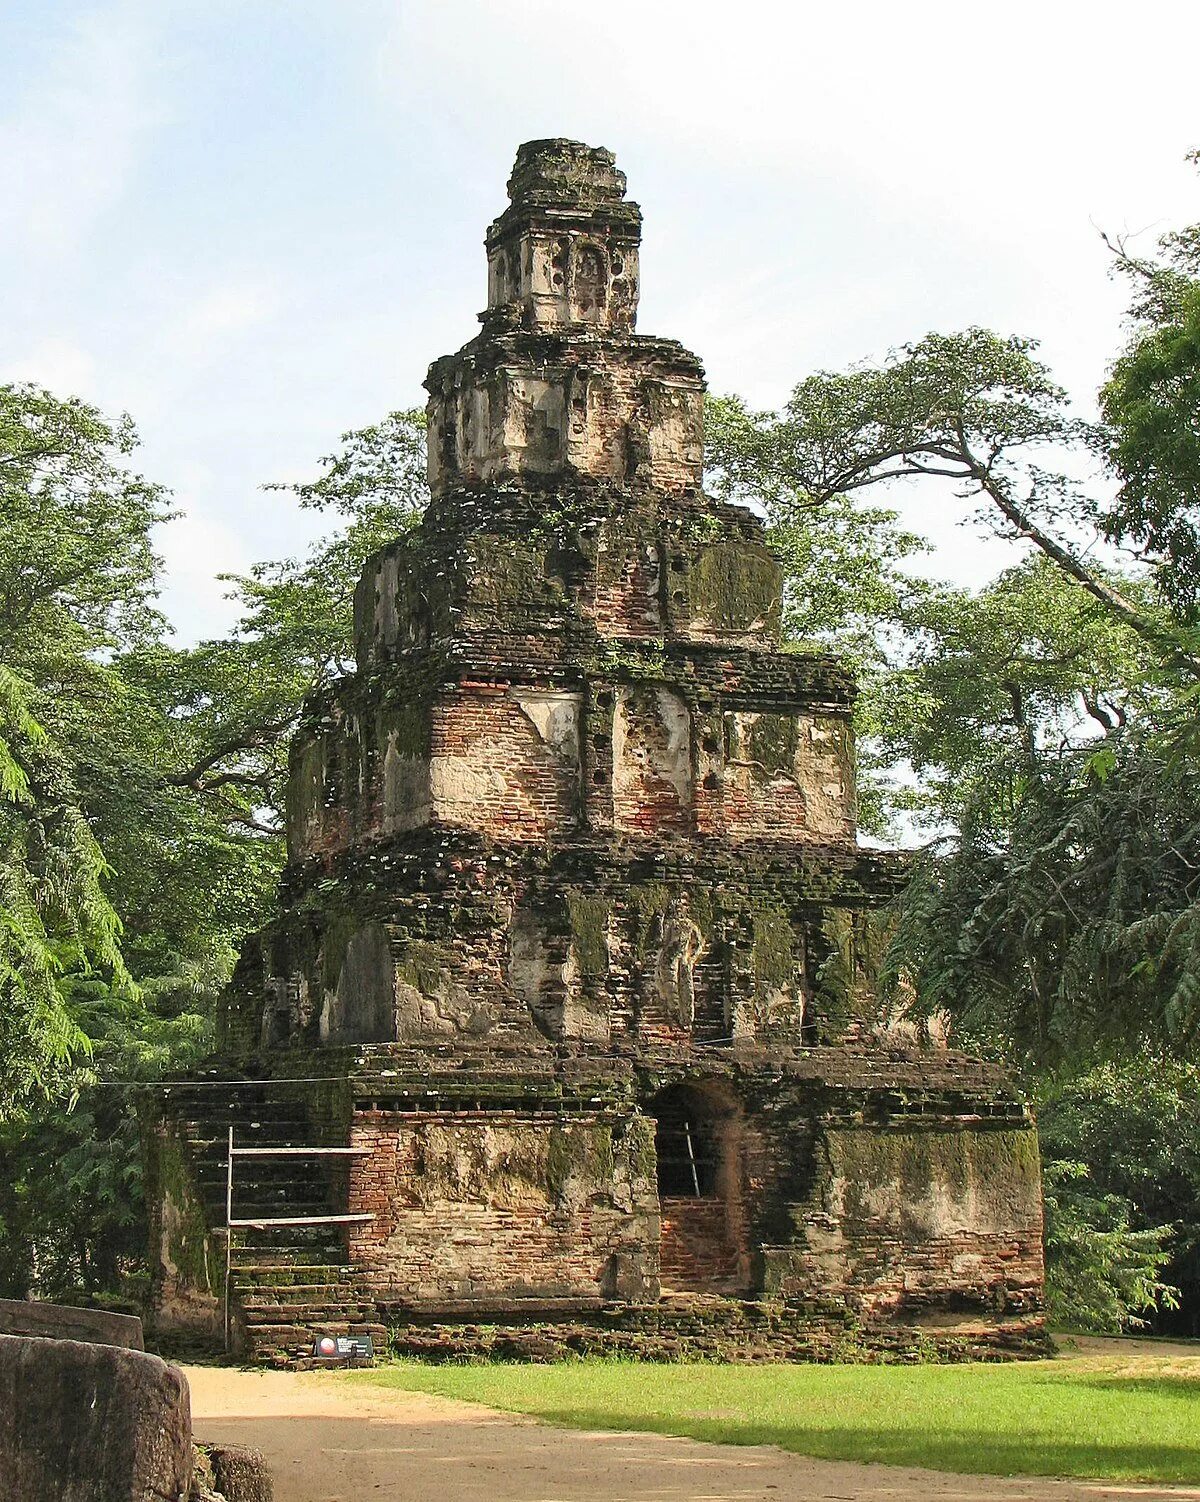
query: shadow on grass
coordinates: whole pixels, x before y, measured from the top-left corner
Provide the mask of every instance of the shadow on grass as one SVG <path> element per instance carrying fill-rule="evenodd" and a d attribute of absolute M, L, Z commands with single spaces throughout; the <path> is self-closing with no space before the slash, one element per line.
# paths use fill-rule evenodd
<path fill-rule="evenodd" d="M 1131 1394 L 1165 1396 L 1200 1405 L 1200 1379 L 1193 1376 L 1184 1376 L 1167 1373 L 1149 1373 L 1142 1375 L 1097 1372 L 1085 1374 L 1071 1374 L 1071 1387 L 1089 1389 L 1108 1393 L 1125 1391 Z M 1196 1417 L 1200 1418 L 1200 1406 Z"/>
<path fill-rule="evenodd" d="M 1171 1483 L 1200 1483 L 1200 1449 L 1181 1442 L 1171 1444 L 1104 1442 L 1068 1434 L 1007 1436 L 940 1427 L 916 1433 L 911 1430 L 846 1426 L 808 1427 L 801 1421 L 670 1417 L 648 1414 L 635 1417 L 618 1409 L 539 1406 L 535 1416 L 555 1426 L 623 1431 L 645 1431 L 731 1445 L 772 1445 L 794 1453 L 822 1459 L 871 1462 L 944 1471 L 1006 1476 L 1037 1475 Z M 1195 1383 L 1187 1395 L 1195 1398 Z"/>

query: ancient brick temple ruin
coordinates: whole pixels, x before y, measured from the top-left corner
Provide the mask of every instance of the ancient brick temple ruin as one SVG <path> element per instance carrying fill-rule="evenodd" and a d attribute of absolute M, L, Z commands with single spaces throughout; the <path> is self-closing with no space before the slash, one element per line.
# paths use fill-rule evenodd
<path fill-rule="evenodd" d="M 703 492 L 703 370 L 680 343 L 635 332 L 641 217 L 609 152 L 555 139 L 521 146 L 509 184 L 510 203 L 487 232 L 488 304 L 478 336 L 428 373 L 430 508 L 419 526 L 368 560 L 355 601 L 357 670 L 307 706 L 291 752 L 287 866 L 279 919 L 247 945 L 222 1009 L 219 1052 L 205 1072 L 174 1084 L 151 1135 L 158 1326 L 218 1333 L 223 1289 L 227 1127 L 241 1144 L 342 1147 L 342 1154 L 238 1159 L 233 1218 L 296 1223 L 243 1227 L 234 1235 L 230 1285 L 234 1342 L 255 1353 L 304 1350 L 316 1329 L 368 1328 L 406 1351 L 711 1350 L 770 1356 L 904 1348 L 1027 1349 L 1041 1337 L 1041 1217 L 1035 1132 L 1027 1109 L 997 1068 L 917 1039 L 881 1014 L 864 951 L 864 915 L 896 889 L 898 860 L 856 844 L 850 676 L 831 656 L 779 647 L 781 574 L 756 516 Z"/>

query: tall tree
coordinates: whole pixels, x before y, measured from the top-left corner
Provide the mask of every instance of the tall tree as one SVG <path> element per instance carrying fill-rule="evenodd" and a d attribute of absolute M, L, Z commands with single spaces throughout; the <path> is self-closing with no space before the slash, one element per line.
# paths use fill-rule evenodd
<path fill-rule="evenodd" d="M 368 556 L 417 523 L 429 500 L 425 471 L 425 416 L 419 409 L 393 412 L 380 423 L 342 435 L 340 450 L 322 461 L 324 471 L 312 482 L 271 488 L 291 490 L 304 507 L 325 514 L 333 529 L 303 557 L 262 563 L 243 576 L 228 576 L 243 612 L 231 639 L 206 641 L 187 653 L 158 654 L 139 663 L 137 670 L 158 695 L 174 703 L 179 738 L 168 781 L 212 801 L 231 821 L 262 833 L 277 834 L 281 827 L 287 742 L 304 698 L 352 666 L 354 591 Z"/>
<path fill-rule="evenodd" d="M 1134 285 L 1131 337 L 1100 395 L 1105 425 L 1101 445 L 1119 478 L 1117 493 L 1101 517 L 1108 538 L 1134 547 L 1153 570 L 1165 595 L 1182 620 L 1195 623 L 1200 587 L 1200 224 L 1163 237 L 1156 257 L 1135 256 L 1126 241 L 1111 242 L 1118 269 Z M 1189 158 L 1200 166 L 1200 151 Z"/>
<path fill-rule="evenodd" d="M 55 1076 L 88 1047 L 68 1003 L 71 985 L 95 972 L 122 986 L 130 983 L 120 946 L 121 923 L 110 894 L 111 869 L 100 846 L 82 780 L 94 719 L 122 695 L 112 656 L 150 640 L 162 624 L 152 605 L 156 564 L 149 534 L 167 512 L 162 492 L 126 466 L 136 438 L 128 421 L 112 422 L 81 401 L 62 401 L 30 385 L 0 386 L 0 689 L 0 1070 L 5 1080 L 0 1115 L 55 1089 Z"/>

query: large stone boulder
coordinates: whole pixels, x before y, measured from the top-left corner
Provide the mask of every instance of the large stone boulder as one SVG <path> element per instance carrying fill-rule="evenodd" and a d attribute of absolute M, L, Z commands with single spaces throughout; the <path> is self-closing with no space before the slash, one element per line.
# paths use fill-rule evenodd
<path fill-rule="evenodd" d="M 192 1470 L 190 1399 L 184 1374 L 157 1357 L 139 1351 L 73 1341 L 0 1335 L 0 1502 L 186 1502 Z"/>
<path fill-rule="evenodd" d="M 43 1301 L 0 1299 L 0 1334 L 59 1339 L 144 1350 L 142 1320 L 136 1316 L 100 1310 L 61 1305 Z"/>
<path fill-rule="evenodd" d="M 189 1502 L 273 1502 L 273 1486 L 265 1460 L 259 1451 L 239 1446 L 203 1444 L 195 1446 L 195 1466 Z"/>

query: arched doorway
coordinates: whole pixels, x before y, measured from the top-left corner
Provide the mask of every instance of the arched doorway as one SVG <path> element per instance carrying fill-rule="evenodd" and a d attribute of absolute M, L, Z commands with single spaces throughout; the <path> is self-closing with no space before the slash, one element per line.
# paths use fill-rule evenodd
<path fill-rule="evenodd" d="M 743 1249 L 740 1185 L 736 1152 L 737 1109 L 716 1086 L 679 1084 L 663 1089 L 647 1106 L 656 1123 L 657 1177 L 661 1219 L 661 1285 L 666 1292 L 734 1292 L 744 1286 L 746 1260 Z"/>

